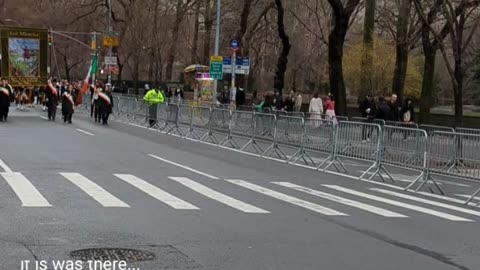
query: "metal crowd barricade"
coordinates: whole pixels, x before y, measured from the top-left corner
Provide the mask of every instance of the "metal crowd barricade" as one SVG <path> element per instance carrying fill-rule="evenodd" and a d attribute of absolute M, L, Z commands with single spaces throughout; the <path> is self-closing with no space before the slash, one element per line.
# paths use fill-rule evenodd
<path fill-rule="evenodd" d="M 389 126 L 400 127 L 409 128 L 418 129 L 419 127 L 420 126 L 416 123 L 410 122 L 405 122 L 391 121 L 387 121 L 386 120 L 385 125 Z"/>
<path fill-rule="evenodd" d="M 395 182 L 389 171 L 387 170 L 386 166 L 397 167 L 420 172 L 420 174 L 414 181 L 414 182 L 424 177 L 426 173 L 427 151 L 428 140 L 427 133 L 423 130 L 408 128 L 389 126 L 384 126 L 382 130 L 380 156 L 380 162 L 371 175 L 369 180 L 373 179 L 375 176 L 379 176 L 384 183 L 385 179 L 383 173 L 393 182 Z"/>
<path fill-rule="evenodd" d="M 223 145 L 226 141 L 230 139 L 231 131 L 230 127 L 231 115 L 231 111 L 223 109 L 212 108 L 209 119 L 208 129 L 208 133 L 203 136 L 199 141 L 205 141 L 205 139 L 209 139 L 213 143 L 219 145 Z M 224 137 L 220 142 L 215 135 L 215 133 L 221 133 Z"/>
<path fill-rule="evenodd" d="M 282 111 L 278 111 L 277 109 L 276 114 L 277 112 L 277 116 L 283 116 L 300 117 L 305 118 L 305 114 L 302 112 L 298 112 Z"/>
<path fill-rule="evenodd" d="M 165 129 L 166 134 L 177 134 L 181 136 L 185 136 L 184 135 L 179 126 L 180 114 L 180 108 L 181 104 L 180 104 L 170 103 L 172 104 L 167 104 L 167 118 L 165 124 L 164 131 Z M 157 114 L 158 116 L 158 112 L 157 110 Z"/>
<path fill-rule="evenodd" d="M 304 140 L 301 151 L 296 155 L 306 155 L 309 160 L 313 161 L 312 165 L 317 167 L 318 169 L 324 166 L 327 162 L 332 160 L 333 156 L 334 147 L 335 139 L 335 134 L 336 126 L 334 122 L 335 121 L 318 118 L 309 118 L 305 120 Z M 311 152 L 316 153 L 320 153 L 328 155 L 318 166 L 316 164 L 309 153 Z M 291 162 L 296 164 L 297 160 L 293 159 L 292 158 Z M 304 162 L 308 165 L 308 162 Z"/>
<path fill-rule="evenodd" d="M 332 166 L 336 168 L 338 172 L 342 172 L 337 164 L 342 168 L 344 172 L 349 173 L 340 157 L 341 158 L 354 159 L 373 163 L 368 170 L 363 173 L 360 177 L 360 180 L 372 170 L 377 167 L 380 161 L 381 127 L 377 124 L 354 122 L 345 122 L 341 121 L 338 125 L 335 139 L 334 152 L 332 159 L 328 165 L 322 170 L 325 171 Z M 362 130 L 366 130 L 371 135 L 370 140 L 366 141 L 363 137 Z"/>
<path fill-rule="evenodd" d="M 459 133 L 475 135 L 480 135 L 480 129 L 463 128 L 457 128 L 456 127 L 455 132 Z"/>
<path fill-rule="evenodd" d="M 383 126 L 386 124 L 386 121 L 382 119 L 369 118 L 359 117 L 352 117 L 348 119 L 352 122 L 354 122 L 371 123 L 379 125 L 382 127 Z"/>
<path fill-rule="evenodd" d="M 196 140 L 200 140 L 203 136 L 204 134 L 208 134 L 209 130 L 209 122 L 212 109 L 210 107 L 200 106 L 193 106 L 192 108 L 191 123 L 190 127 L 188 131 L 185 136 L 186 138 L 190 138 Z M 198 132 L 203 132 L 203 134 L 199 136 Z"/>
<path fill-rule="evenodd" d="M 422 181 L 417 181 L 411 184 L 408 188 L 414 184 L 421 183 L 416 190 L 420 190 L 429 180 L 435 182 L 433 175 L 447 176 L 475 182 L 480 182 L 480 135 L 467 134 L 451 132 L 435 131 L 429 142 L 427 169 L 427 174 Z M 470 203 L 480 192 L 480 187 L 466 200 L 465 204 Z"/>
<path fill-rule="evenodd" d="M 267 152 L 263 150 L 263 149 L 259 143 L 259 141 L 267 142 L 271 142 L 272 144 L 268 149 L 269 151 L 272 146 L 274 139 L 276 135 L 276 127 L 275 129 L 276 115 L 272 114 L 259 113 L 255 112 L 254 115 L 253 131 L 251 135 L 250 141 L 240 149 L 247 152 L 253 149 L 256 153 L 262 155 Z M 278 154 L 278 153 L 274 150 Z"/>
<path fill-rule="evenodd" d="M 303 143 L 305 124 L 303 117 L 296 117 L 280 115 L 276 117 L 275 126 L 275 135 L 273 138 L 273 144 L 265 151 L 264 156 L 271 157 L 275 152 L 280 159 L 288 159 L 289 162 L 291 160 L 285 155 L 280 146 L 282 145 L 295 148 L 301 149 Z M 296 159 L 298 151 L 294 154 Z M 303 158 L 306 160 L 304 155 Z M 313 163 L 313 160 L 310 161 Z"/>
<path fill-rule="evenodd" d="M 431 137 L 433 136 L 434 132 L 438 131 L 449 132 L 454 132 L 454 129 L 450 127 L 441 126 L 431 125 L 427 125 L 423 124 L 418 127 L 426 131 L 428 136 Z"/>
<path fill-rule="evenodd" d="M 147 123 L 150 118 L 149 113 L 149 105 L 145 101 L 140 99 L 141 100 L 136 99 L 138 100 L 135 100 L 135 106 L 131 114 L 132 116 L 131 121 L 137 124 L 141 124 L 143 125 Z"/>
<path fill-rule="evenodd" d="M 235 141 L 235 137 L 245 138 L 249 138 L 254 131 L 254 112 L 252 111 L 238 111 L 238 110 L 232 112 L 231 121 L 231 139 Z"/>
<path fill-rule="evenodd" d="M 237 107 L 237 111 L 249 111 L 253 112 L 255 109 L 255 107 L 253 106 L 241 105 Z"/>

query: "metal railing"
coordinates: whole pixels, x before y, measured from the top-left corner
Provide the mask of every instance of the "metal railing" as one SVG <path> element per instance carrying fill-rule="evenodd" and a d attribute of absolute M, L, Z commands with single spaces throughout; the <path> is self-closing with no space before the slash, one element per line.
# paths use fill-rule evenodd
<path fill-rule="evenodd" d="M 345 160 L 355 160 L 370 167 L 357 178 L 371 180 L 378 178 L 384 182 L 388 180 L 395 182 L 388 168 L 393 167 L 419 172 L 414 181 L 404 189 L 418 191 L 424 187 L 444 193 L 437 182 L 436 176 L 458 178 L 480 184 L 480 130 L 460 128 L 456 129 L 438 126 L 391 122 L 381 120 L 361 118 L 350 118 L 350 121 L 328 120 L 321 115 L 297 113 L 283 113 L 279 112 L 261 113 L 250 110 L 235 110 L 231 107 L 208 107 L 183 104 L 161 104 L 153 106 L 129 97 L 115 97 L 116 107 L 113 111 L 115 120 L 142 125 L 149 125 L 162 131 L 167 134 L 174 134 L 184 138 L 213 144 L 259 155 L 265 157 L 274 157 L 288 163 L 296 164 L 301 161 L 306 166 L 325 171 L 335 168 L 338 172 L 349 174 L 349 164 Z M 464 203 L 470 203 L 480 192 L 480 187 Z M 81 110 L 90 111 L 89 99 L 80 108 Z M 290 155 L 285 154 L 286 148 L 293 149 Z"/>

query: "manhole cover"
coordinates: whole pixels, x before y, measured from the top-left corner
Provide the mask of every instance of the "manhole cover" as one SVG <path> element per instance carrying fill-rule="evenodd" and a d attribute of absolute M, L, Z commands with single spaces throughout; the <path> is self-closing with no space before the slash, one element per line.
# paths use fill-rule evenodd
<path fill-rule="evenodd" d="M 133 262 L 146 261 L 155 259 L 154 253 L 148 251 L 131 249 L 113 248 L 90 248 L 88 249 L 84 249 L 72 251 L 70 254 L 71 257 L 77 260 L 86 261 L 92 260 L 93 261 L 118 261 Z"/>

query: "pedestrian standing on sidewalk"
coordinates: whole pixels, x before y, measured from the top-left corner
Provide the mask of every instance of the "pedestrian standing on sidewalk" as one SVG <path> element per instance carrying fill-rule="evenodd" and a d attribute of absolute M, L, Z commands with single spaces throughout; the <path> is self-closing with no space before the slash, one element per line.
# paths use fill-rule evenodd
<path fill-rule="evenodd" d="M 320 127 L 323 111 L 323 104 L 322 100 L 319 96 L 318 91 L 311 100 L 310 102 L 309 109 L 310 118 L 314 127 L 316 128 Z"/>
<path fill-rule="evenodd" d="M 301 93 L 300 90 L 297 94 L 297 95 L 295 99 L 295 111 L 297 112 L 301 112 L 301 108 L 303 103 L 303 98 Z"/>
<path fill-rule="evenodd" d="M 64 123 L 67 123 L 72 124 L 72 117 L 74 112 L 74 108 L 75 104 L 74 99 L 72 95 L 73 89 L 73 84 L 72 86 L 71 84 L 67 86 L 67 90 L 63 93 L 62 98 L 62 114 L 64 119 Z"/>
<path fill-rule="evenodd" d="M 334 98 L 332 95 L 328 95 L 326 99 L 326 104 L 325 108 L 326 118 L 327 120 L 331 120 L 335 123 L 333 124 L 337 124 L 335 109 L 335 103 Z"/>

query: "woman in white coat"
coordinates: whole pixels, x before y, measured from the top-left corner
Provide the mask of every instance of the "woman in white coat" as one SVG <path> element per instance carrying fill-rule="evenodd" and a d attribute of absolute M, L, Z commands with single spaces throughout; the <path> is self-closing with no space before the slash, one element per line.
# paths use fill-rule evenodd
<path fill-rule="evenodd" d="M 310 118 L 312 122 L 312 125 L 316 128 L 320 127 L 321 123 L 322 115 L 324 110 L 323 109 L 323 103 L 321 97 L 320 99 L 318 93 L 315 93 L 313 98 L 311 99 L 309 108 Z"/>

